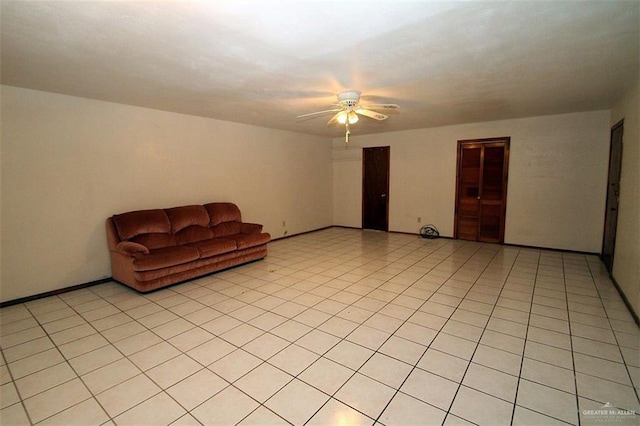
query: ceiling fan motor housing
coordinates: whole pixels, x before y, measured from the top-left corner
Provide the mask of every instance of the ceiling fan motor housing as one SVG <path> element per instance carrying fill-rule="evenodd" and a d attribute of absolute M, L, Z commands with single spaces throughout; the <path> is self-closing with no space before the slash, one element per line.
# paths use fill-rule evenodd
<path fill-rule="evenodd" d="M 350 110 L 354 108 L 359 103 L 360 97 L 360 92 L 354 91 L 344 91 L 337 94 L 338 104 Z"/>

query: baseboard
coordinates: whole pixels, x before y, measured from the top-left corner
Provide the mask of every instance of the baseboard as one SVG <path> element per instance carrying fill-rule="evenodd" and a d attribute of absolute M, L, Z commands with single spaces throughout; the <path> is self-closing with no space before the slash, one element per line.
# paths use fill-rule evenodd
<path fill-rule="evenodd" d="M 640 327 L 640 320 L 632 305 L 630 303 L 628 299 L 623 291 L 613 276 L 610 273 L 609 277 L 611 280 L 622 299 L 633 318 L 637 326 Z"/>
<path fill-rule="evenodd" d="M 329 225 L 331 226 L 327 226 L 298 233 L 287 235 L 286 235 L 279 237 L 272 238 L 271 241 L 274 241 L 281 240 L 293 237 L 312 233 L 332 228 L 337 226 Z"/>
<path fill-rule="evenodd" d="M 108 282 L 113 281 L 112 277 L 105 278 L 89 282 L 75 285 L 42 293 L 12 300 L 3 302 L 0 302 L 0 308 L 2 308 L 35 300 L 47 297 L 65 293 L 81 289 Z"/>

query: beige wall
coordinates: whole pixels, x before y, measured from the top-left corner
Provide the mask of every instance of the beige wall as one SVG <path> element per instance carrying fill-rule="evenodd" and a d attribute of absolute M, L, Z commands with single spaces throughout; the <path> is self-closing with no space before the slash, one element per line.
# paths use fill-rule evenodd
<path fill-rule="evenodd" d="M 454 223 L 457 140 L 509 136 L 511 140 L 505 242 L 516 244 L 599 253 L 601 247 L 605 201 L 610 111 L 591 112 L 461 125 L 373 135 L 357 136 L 357 129 L 353 128 L 350 143 L 352 151 L 358 147 L 391 146 L 390 181 L 390 209 L 389 228 L 393 231 L 417 233 L 422 225 L 429 223 L 435 224 L 443 236 L 452 236 Z M 361 227 L 361 158 L 353 154 L 337 160 L 334 154 L 334 223 L 338 225 Z M 334 151 L 344 150 L 344 139 L 334 139 Z"/>
<path fill-rule="evenodd" d="M 324 138 L 122 105 L 17 88 L 2 86 L 1 229 L 1 301 L 8 301 L 111 276 L 103 221 L 112 214 L 131 210 L 220 201 L 237 202 L 243 214 L 243 219 L 262 223 L 275 238 L 332 225 L 332 190 L 331 141 Z"/>
<path fill-rule="evenodd" d="M 622 289 L 637 315 L 640 315 L 640 128 L 640 86 L 637 80 L 635 85 L 620 99 L 613 106 L 611 116 L 611 127 L 624 118 L 622 166 L 621 173 L 621 182 L 615 250 L 614 254 L 613 277 Z"/>

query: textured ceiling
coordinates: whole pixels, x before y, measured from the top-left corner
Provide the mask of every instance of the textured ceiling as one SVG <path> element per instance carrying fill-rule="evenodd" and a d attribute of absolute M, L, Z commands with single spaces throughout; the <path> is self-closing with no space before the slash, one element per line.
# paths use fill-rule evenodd
<path fill-rule="evenodd" d="M 605 109 L 639 76 L 639 1 L 445 1 L 135 1 L 1 1 L 1 75 L 3 84 L 293 131 L 335 137 L 342 135 L 344 128 L 325 125 L 331 115 L 297 120 L 298 115 L 331 108 L 337 92 L 348 88 L 361 91 L 366 102 L 400 104 L 400 112 L 381 122 L 365 118 L 351 128 L 354 135 L 521 117 Z"/>

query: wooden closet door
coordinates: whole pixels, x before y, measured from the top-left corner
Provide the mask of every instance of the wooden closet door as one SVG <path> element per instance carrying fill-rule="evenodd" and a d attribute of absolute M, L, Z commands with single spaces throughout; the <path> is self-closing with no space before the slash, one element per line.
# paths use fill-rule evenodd
<path fill-rule="evenodd" d="M 458 152 L 458 175 L 456 205 L 455 236 L 461 239 L 494 243 L 504 243 L 504 226 L 505 220 L 509 138 L 468 141 L 459 141 Z"/>
<path fill-rule="evenodd" d="M 480 220 L 480 184 L 482 153 L 482 149 L 480 145 L 465 145 L 459 148 L 458 200 L 457 201 L 457 238 L 468 240 L 477 240 Z"/>

